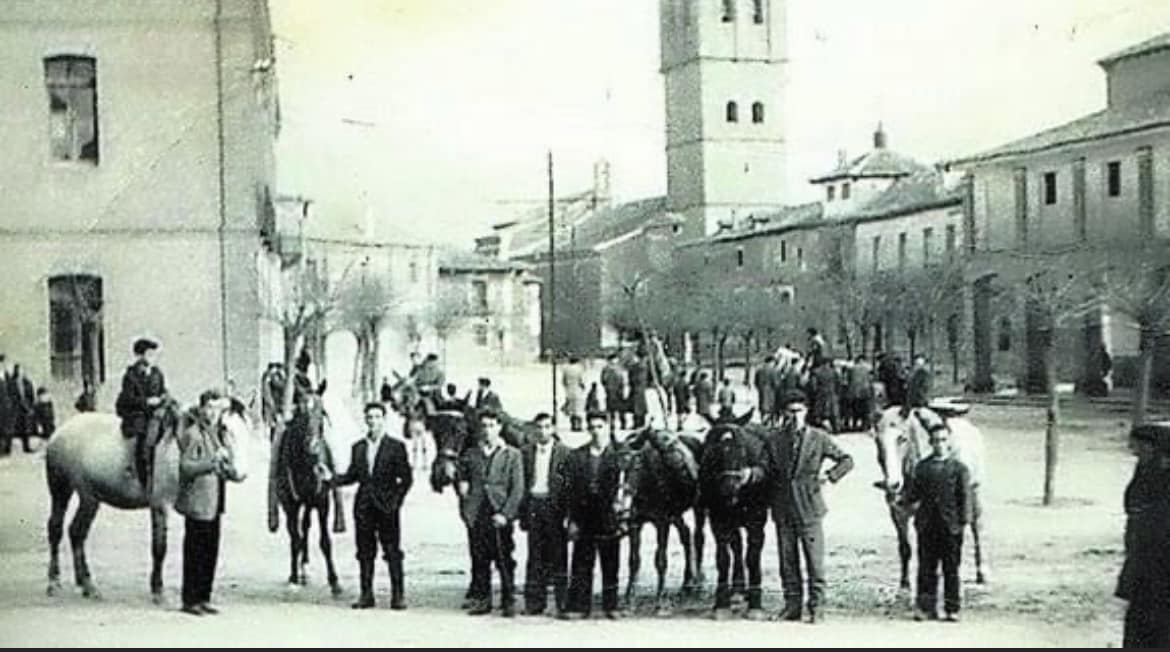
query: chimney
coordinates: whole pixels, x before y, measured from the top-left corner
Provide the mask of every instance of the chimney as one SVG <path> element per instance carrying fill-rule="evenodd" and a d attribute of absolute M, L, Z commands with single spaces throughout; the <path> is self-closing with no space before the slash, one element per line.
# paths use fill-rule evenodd
<path fill-rule="evenodd" d="M 609 207 L 611 203 L 610 168 L 610 164 L 606 159 L 602 158 L 595 162 L 593 168 L 593 191 L 592 204 L 591 208 L 596 209 L 600 207 Z"/>
<path fill-rule="evenodd" d="M 845 169 L 848 163 L 848 159 L 847 150 L 843 149 L 839 149 L 837 152 L 837 169 Z"/>
<path fill-rule="evenodd" d="M 885 131 L 881 122 L 880 121 L 874 134 L 874 149 L 885 149 L 887 146 L 887 136 Z"/>

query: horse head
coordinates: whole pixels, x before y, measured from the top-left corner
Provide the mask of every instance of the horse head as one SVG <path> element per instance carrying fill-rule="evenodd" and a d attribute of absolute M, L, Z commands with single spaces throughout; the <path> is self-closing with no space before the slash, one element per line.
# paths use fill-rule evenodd
<path fill-rule="evenodd" d="M 219 423 L 219 438 L 222 445 L 228 453 L 228 459 L 225 466 L 227 478 L 235 482 L 242 482 L 248 476 L 249 452 L 249 446 L 252 433 L 252 424 L 248 416 L 247 408 L 242 401 L 233 397 L 230 401 L 230 406 L 222 413 Z"/>
<path fill-rule="evenodd" d="M 727 421 L 715 421 L 706 436 L 706 441 L 703 448 L 703 461 L 701 467 L 702 487 L 701 492 L 706 498 L 710 507 L 717 509 L 731 509 L 737 507 L 743 499 L 743 490 L 750 480 L 750 475 L 745 475 L 744 470 L 758 460 L 759 455 L 753 455 L 749 447 L 746 425 L 734 420 Z"/>
<path fill-rule="evenodd" d="M 915 466 L 926 451 L 926 427 L 931 420 L 939 418 L 927 409 L 918 408 L 905 412 L 901 406 L 893 406 L 882 411 L 873 433 L 879 465 L 882 471 L 883 477 L 881 481 L 875 482 L 875 487 L 885 491 L 888 499 L 892 500 L 904 489 L 906 479 L 913 474 Z"/>
<path fill-rule="evenodd" d="M 458 461 L 462 453 L 471 443 L 472 437 L 468 417 L 461 411 L 439 411 L 424 421 L 434 435 L 437 452 L 431 469 L 430 480 L 433 491 L 440 492 L 445 486 L 455 483 L 458 478 Z M 422 419 L 421 415 L 415 414 L 412 419 Z"/>
<path fill-rule="evenodd" d="M 329 451 L 324 435 L 324 430 L 326 419 L 324 408 L 319 395 L 306 393 L 302 395 L 294 408 L 292 417 L 288 424 L 286 442 L 287 461 L 290 473 L 304 481 L 308 473 L 312 473 L 312 480 L 318 494 L 323 488 L 323 473 L 327 466 Z"/>
<path fill-rule="evenodd" d="M 644 449 L 636 448 L 628 441 L 620 443 L 614 442 L 617 464 L 616 486 L 611 507 L 612 515 L 620 533 L 628 532 L 634 520 L 634 505 L 639 496 L 643 475 L 646 471 L 643 458 Z"/>

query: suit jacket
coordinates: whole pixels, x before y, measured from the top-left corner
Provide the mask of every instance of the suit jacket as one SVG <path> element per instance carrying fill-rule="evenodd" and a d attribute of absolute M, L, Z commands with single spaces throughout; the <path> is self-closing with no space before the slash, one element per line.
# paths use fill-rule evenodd
<path fill-rule="evenodd" d="M 16 399 L 15 392 L 10 391 L 11 377 L 9 373 L 0 373 L 0 436 L 15 434 L 17 428 L 18 412 L 18 403 Z"/>
<path fill-rule="evenodd" d="M 906 407 L 926 407 L 930 399 L 931 381 L 929 370 L 924 367 L 919 369 L 915 369 L 911 375 L 909 381 L 906 394 Z"/>
<path fill-rule="evenodd" d="M 611 508 L 616 494 L 620 468 L 617 452 L 612 446 L 607 446 L 602 453 L 594 476 L 589 443 L 570 451 L 566 463 L 566 501 L 569 520 L 580 528 L 582 534 L 586 536 L 608 535 L 616 532 L 618 524 Z"/>
<path fill-rule="evenodd" d="M 1119 576 L 1115 596 L 1145 606 L 1170 604 L 1170 495 L 1165 491 L 1170 481 L 1170 470 L 1158 468 L 1158 463 L 1139 462 L 1124 495 L 1124 504 L 1127 517 L 1124 536 L 1125 560 Z"/>
<path fill-rule="evenodd" d="M 474 407 L 478 410 L 488 408 L 498 411 L 502 410 L 502 404 L 498 395 L 490 389 L 486 390 L 481 389 L 477 393 Z"/>
<path fill-rule="evenodd" d="M 798 449 L 795 445 L 795 433 L 789 428 L 784 428 L 775 436 L 769 437 L 765 451 L 765 457 L 771 484 L 771 501 L 774 520 L 785 525 L 810 525 L 824 517 L 828 510 L 823 497 L 820 479 L 820 471 L 826 458 L 836 463 L 828 472 L 829 480 L 835 483 L 845 476 L 853 467 L 852 458 L 838 447 L 827 433 L 815 427 L 807 426 Z"/>
<path fill-rule="evenodd" d="M 370 443 L 366 436 L 352 445 L 349 469 L 345 473 L 335 478 L 332 485 L 341 486 L 357 483 L 358 489 L 354 501 L 355 521 L 361 516 L 380 514 L 390 514 L 399 509 L 412 485 L 412 473 L 405 446 L 399 441 L 383 434 L 375 457 L 372 474 L 369 467 L 367 456 Z"/>
<path fill-rule="evenodd" d="M 915 517 L 915 525 L 919 530 L 942 527 L 952 534 L 961 534 L 965 526 L 970 520 L 972 505 L 970 494 L 970 473 L 966 466 L 953 456 L 941 460 L 933 454 L 917 463 L 913 476 L 907 479 L 907 501 L 910 505 L 919 504 Z"/>
<path fill-rule="evenodd" d="M 550 467 L 548 473 L 548 498 L 555 508 L 562 512 L 566 509 L 566 485 L 568 465 L 567 465 L 570 449 L 554 439 L 550 444 L 552 448 L 549 463 Z M 531 494 L 535 480 L 535 468 L 537 444 L 529 441 L 521 450 L 523 459 L 525 499 L 520 514 L 527 514 L 527 501 Z"/>
<path fill-rule="evenodd" d="M 220 447 L 216 434 L 216 426 L 205 422 L 195 410 L 184 416 L 185 424 L 182 432 L 177 441 L 180 453 L 180 479 L 177 497 L 174 506 L 179 513 L 194 520 L 211 521 L 224 512 L 225 482 L 214 472 L 195 474 L 184 470 L 188 464 L 210 461 Z"/>
<path fill-rule="evenodd" d="M 144 362 L 137 362 L 127 368 L 123 378 L 121 391 L 116 401 L 116 413 L 122 420 L 122 431 L 125 436 L 130 437 L 145 435 L 152 410 L 147 404 L 147 399 L 154 397 L 161 397 L 166 394 L 165 379 L 162 372 L 156 367 L 148 367 Z"/>
<path fill-rule="evenodd" d="M 525 491 L 523 462 L 520 451 L 502 442 L 490 458 L 486 455 L 482 446 L 474 445 L 463 453 L 460 460 L 461 475 L 468 483 L 468 490 L 460 501 L 461 516 L 467 525 L 473 524 L 484 501 L 488 502 L 493 512 L 504 515 L 510 522 L 518 518 Z"/>

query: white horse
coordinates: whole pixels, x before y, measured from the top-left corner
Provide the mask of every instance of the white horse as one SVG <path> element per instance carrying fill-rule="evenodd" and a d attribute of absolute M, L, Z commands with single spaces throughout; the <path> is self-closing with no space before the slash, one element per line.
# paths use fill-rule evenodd
<path fill-rule="evenodd" d="M 909 589 L 909 563 L 911 552 L 909 533 L 909 523 L 912 516 L 903 506 L 908 479 L 912 479 L 917 463 L 930 453 L 927 426 L 944 419 L 951 433 L 951 443 L 957 457 L 968 469 L 971 481 L 970 492 L 972 503 L 971 527 L 975 552 L 976 582 L 982 584 L 987 576 L 984 570 L 981 539 L 983 531 L 982 508 L 979 491 L 985 479 L 984 458 L 984 439 L 980 430 L 965 417 L 966 407 L 940 404 L 927 408 L 915 408 L 903 417 L 901 406 L 894 406 L 883 410 L 873 434 L 883 478 L 874 485 L 884 491 L 891 517 L 897 532 L 901 567 L 900 588 Z"/>

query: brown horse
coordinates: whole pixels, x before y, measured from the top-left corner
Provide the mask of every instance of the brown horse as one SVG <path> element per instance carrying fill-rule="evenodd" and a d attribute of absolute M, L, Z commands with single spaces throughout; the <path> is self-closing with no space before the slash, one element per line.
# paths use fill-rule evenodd
<path fill-rule="evenodd" d="M 150 588 L 155 604 L 164 604 L 162 569 L 167 547 L 167 513 L 176 499 L 179 485 L 179 452 L 177 438 L 189 415 L 183 413 L 177 403 L 170 401 L 158 408 L 158 444 L 155 448 L 152 481 L 149 493 L 143 488 L 135 473 L 135 439 L 122 436 L 119 418 L 110 414 L 81 413 L 66 421 L 53 435 L 46 448 L 46 476 L 51 499 L 51 511 L 47 526 L 50 549 L 48 572 L 48 595 L 61 593 L 59 551 L 67 508 L 75 492 L 81 502 L 69 527 L 76 583 L 86 597 L 99 599 L 100 593 L 92 579 L 84 548 L 85 541 L 101 504 L 128 510 L 150 509 L 152 540 L 152 565 Z M 251 433 L 242 402 L 233 401 L 232 408 L 222 414 L 218 428 L 220 441 L 229 454 L 228 479 L 238 482 L 245 480 L 247 469 L 247 447 Z"/>

